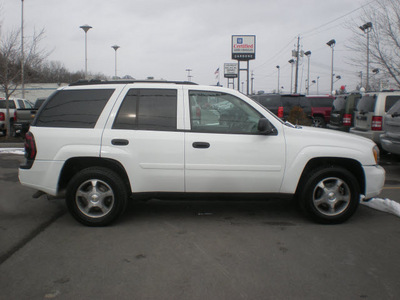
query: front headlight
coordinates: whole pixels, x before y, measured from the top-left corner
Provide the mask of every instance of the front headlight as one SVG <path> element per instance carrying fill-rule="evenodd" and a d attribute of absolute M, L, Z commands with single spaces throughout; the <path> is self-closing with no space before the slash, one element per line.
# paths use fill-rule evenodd
<path fill-rule="evenodd" d="M 378 147 L 378 146 L 375 145 L 372 150 L 373 152 L 373 154 L 376 164 L 379 164 L 379 161 L 380 151 Z"/>

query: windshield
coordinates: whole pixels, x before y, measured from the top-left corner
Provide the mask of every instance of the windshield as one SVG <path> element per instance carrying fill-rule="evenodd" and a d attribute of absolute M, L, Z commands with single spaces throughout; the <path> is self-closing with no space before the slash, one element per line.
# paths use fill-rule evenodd
<path fill-rule="evenodd" d="M 362 97 L 357 106 L 357 110 L 361 112 L 372 112 L 375 110 L 376 96 L 377 95 L 366 95 Z"/>

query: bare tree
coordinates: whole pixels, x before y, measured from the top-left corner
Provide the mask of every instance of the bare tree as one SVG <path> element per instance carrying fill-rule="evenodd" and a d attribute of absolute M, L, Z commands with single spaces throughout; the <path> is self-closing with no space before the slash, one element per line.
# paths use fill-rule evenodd
<path fill-rule="evenodd" d="M 10 136 L 10 124 L 9 101 L 10 98 L 21 82 L 21 60 L 24 59 L 24 65 L 28 70 L 38 68 L 49 54 L 38 49 L 38 45 L 44 34 L 44 30 L 42 30 L 38 33 L 34 33 L 33 37 L 27 42 L 24 48 L 25 49 L 23 57 L 21 51 L 20 34 L 20 30 L 14 30 L 1 35 L 0 46 L 0 86 L 4 93 L 6 101 L 6 125 L 7 135 Z"/>
<path fill-rule="evenodd" d="M 365 68 L 366 64 L 367 42 L 367 38 L 365 33 L 359 29 L 360 25 L 372 22 L 372 28 L 369 34 L 369 49 L 370 61 L 369 76 L 372 80 L 370 86 L 375 85 L 382 79 L 391 79 L 391 83 L 400 89 L 400 2 L 397 0 L 377 0 L 374 3 L 366 7 L 360 17 L 358 23 L 355 21 L 350 22 L 350 27 L 354 34 L 353 39 L 348 43 L 348 48 L 357 53 L 357 56 L 351 59 L 356 66 Z"/>

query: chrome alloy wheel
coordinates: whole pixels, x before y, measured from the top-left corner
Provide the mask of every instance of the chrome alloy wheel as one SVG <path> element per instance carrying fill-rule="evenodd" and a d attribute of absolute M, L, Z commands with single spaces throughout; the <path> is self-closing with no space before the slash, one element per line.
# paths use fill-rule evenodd
<path fill-rule="evenodd" d="M 336 177 L 330 177 L 322 179 L 315 187 L 313 193 L 313 203 L 315 207 L 321 214 L 329 216 L 334 216 L 338 215 L 342 213 L 346 210 L 350 203 L 351 199 L 351 191 L 347 183 L 341 179 Z"/>
<path fill-rule="evenodd" d="M 100 218 L 106 215 L 111 211 L 113 207 L 115 202 L 115 198 L 114 193 L 111 187 L 105 182 L 101 180 L 95 179 L 84 181 L 77 189 L 75 198 L 76 204 L 79 210 L 85 215 L 92 218 Z"/>

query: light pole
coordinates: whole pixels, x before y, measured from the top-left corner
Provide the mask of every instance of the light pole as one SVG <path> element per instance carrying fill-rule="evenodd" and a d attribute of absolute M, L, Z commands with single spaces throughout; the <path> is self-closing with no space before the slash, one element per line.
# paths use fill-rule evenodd
<path fill-rule="evenodd" d="M 276 67 L 278 70 L 278 75 L 277 90 L 278 95 L 280 92 L 280 87 L 279 83 L 280 79 L 280 67 L 278 64 Z"/>
<path fill-rule="evenodd" d="M 188 81 L 191 82 L 191 78 L 194 77 L 189 73 L 193 70 L 192 69 L 188 69 L 190 68 L 186 69 L 186 72 L 188 72 L 187 77 L 188 77 Z"/>
<path fill-rule="evenodd" d="M 288 61 L 291 65 L 291 83 L 290 92 L 292 95 L 293 80 L 293 68 L 295 61 L 294 59 L 291 59 Z"/>
<path fill-rule="evenodd" d="M 367 34 L 367 68 L 366 83 L 366 87 L 365 87 L 368 92 L 369 88 L 369 33 L 371 32 L 372 28 L 372 23 L 370 22 L 368 22 L 363 25 L 358 27 L 363 31 L 363 32 Z"/>
<path fill-rule="evenodd" d="M 326 43 L 332 50 L 331 67 L 331 89 L 330 93 L 332 96 L 333 90 L 333 75 L 334 77 L 333 71 L 334 55 L 334 47 L 336 43 L 337 42 L 333 39 L 331 40 Z"/>
<path fill-rule="evenodd" d="M 117 50 L 121 47 L 117 45 L 113 45 L 113 46 L 110 47 L 113 48 L 115 51 L 115 78 L 117 78 Z"/>
<path fill-rule="evenodd" d="M 310 61 L 311 51 L 308 51 L 304 53 L 308 59 L 308 64 L 307 79 L 307 86 L 306 90 L 307 90 L 306 94 L 309 95 L 309 88 L 310 84 L 309 86 L 310 74 Z"/>
<path fill-rule="evenodd" d="M 24 73 L 24 62 L 25 58 L 24 53 L 24 0 L 21 0 L 21 83 L 22 97 L 24 100 L 25 96 L 25 92 Z"/>
<path fill-rule="evenodd" d="M 319 95 L 319 80 L 320 76 L 318 76 L 317 79 L 316 83 L 317 81 L 317 95 Z"/>
<path fill-rule="evenodd" d="M 85 34 L 85 80 L 87 77 L 87 34 L 88 30 L 92 28 L 92 27 L 86 24 L 79 27 L 84 30 Z"/>

